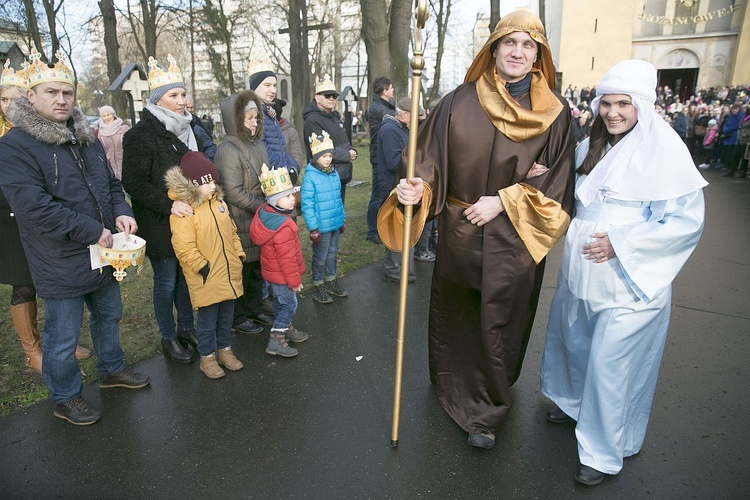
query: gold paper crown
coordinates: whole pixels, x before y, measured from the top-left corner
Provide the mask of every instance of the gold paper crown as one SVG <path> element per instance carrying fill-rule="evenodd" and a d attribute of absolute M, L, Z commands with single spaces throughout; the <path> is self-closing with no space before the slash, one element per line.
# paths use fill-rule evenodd
<path fill-rule="evenodd" d="M 309 139 L 310 144 L 311 152 L 313 156 L 317 155 L 320 151 L 332 150 L 334 149 L 334 145 L 328 133 L 323 129 L 322 134 L 323 139 L 321 142 L 318 137 L 314 132 Z"/>
<path fill-rule="evenodd" d="M 57 61 L 52 67 L 41 61 L 41 56 L 35 48 L 32 48 L 30 52 L 28 70 L 28 81 L 29 89 L 42 83 L 55 82 L 67 83 L 73 86 L 75 86 L 73 73 L 63 59 L 63 54 L 61 50 L 57 50 L 55 54 Z"/>
<path fill-rule="evenodd" d="M 248 62 L 247 73 L 248 78 L 255 74 L 268 71 L 275 72 L 274 68 L 271 62 L 268 58 L 262 60 L 252 59 Z"/>
<path fill-rule="evenodd" d="M 159 65 L 157 60 L 153 56 L 149 56 L 148 65 L 149 69 L 148 76 L 148 84 L 151 91 L 157 88 L 168 84 L 179 83 L 184 83 L 181 71 L 174 58 L 171 53 L 166 56 L 170 66 L 165 70 L 165 68 Z"/>
<path fill-rule="evenodd" d="M 323 80 L 316 82 L 316 94 L 320 94 L 325 92 L 329 92 L 338 93 L 334 83 L 331 79 L 330 75 L 325 74 Z"/>
<path fill-rule="evenodd" d="M 4 68 L 0 77 L 0 86 L 15 86 L 25 90 L 29 88 L 28 73 L 28 64 L 25 60 L 22 65 L 22 69 L 17 71 L 10 67 L 10 61 L 9 59 L 4 63 Z"/>
<path fill-rule="evenodd" d="M 294 189 L 293 183 L 291 181 L 287 168 L 283 167 L 273 170 L 269 170 L 265 163 L 261 168 L 261 173 L 259 177 L 261 184 L 261 188 L 265 196 L 268 197 L 281 193 L 285 191 Z"/>

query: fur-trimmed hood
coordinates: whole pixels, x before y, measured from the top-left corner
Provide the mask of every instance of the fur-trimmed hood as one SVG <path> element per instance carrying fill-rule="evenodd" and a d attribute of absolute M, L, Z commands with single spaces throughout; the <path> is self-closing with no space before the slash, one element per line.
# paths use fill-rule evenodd
<path fill-rule="evenodd" d="M 179 166 L 174 166 L 167 171 L 165 175 L 165 182 L 171 199 L 184 201 L 194 207 L 201 205 L 204 201 L 200 194 L 197 186 L 196 186 L 184 176 Z M 217 201 L 223 201 L 223 192 L 217 182 L 214 197 Z"/>
<path fill-rule="evenodd" d="M 263 104 L 259 97 L 251 90 L 244 90 L 236 94 L 225 99 L 220 105 L 222 112 L 222 117 L 224 128 L 227 134 L 237 135 L 244 143 L 255 138 L 262 138 L 263 134 L 264 110 Z M 255 102 L 258 112 L 258 125 L 255 134 L 251 134 L 249 130 L 243 126 L 244 118 L 244 109 L 251 100 Z"/>
<path fill-rule="evenodd" d="M 48 120 L 39 115 L 25 96 L 12 100 L 7 112 L 7 117 L 14 127 L 19 129 L 42 143 L 58 146 L 75 139 L 85 146 L 92 144 L 96 138 L 89 126 L 82 111 L 78 107 L 73 108 L 72 116 L 65 125 L 56 123 Z M 72 124 L 75 134 L 69 129 Z"/>

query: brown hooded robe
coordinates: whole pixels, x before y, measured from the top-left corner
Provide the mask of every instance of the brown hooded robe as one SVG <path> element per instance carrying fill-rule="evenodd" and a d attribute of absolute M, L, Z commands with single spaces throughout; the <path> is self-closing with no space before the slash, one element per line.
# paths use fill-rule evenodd
<path fill-rule="evenodd" d="M 468 433 L 498 432 L 507 417 L 512 400 L 510 387 L 517 380 L 532 327 L 543 277 L 545 254 L 566 230 L 573 204 L 574 172 L 574 152 L 567 103 L 545 132 L 520 142 L 513 142 L 493 125 L 478 100 L 476 81 L 459 87 L 444 98 L 419 131 L 416 156 L 416 173 L 431 189 L 432 199 L 423 197 L 424 206 L 415 207 L 414 219 L 418 223 L 437 216 L 439 223 L 439 238 L 432 282 L 429 328 L 429 361 L 431 382 L 435 385 L 439 401 L 447 413 Z M 505 210 L 485 226 L 472 225 L 463 214 L 465 209 L 485 195 L 496 195 L 500 192 Z M 392 226 L 404 221 L 399 214 L 389 219 L 382 210 L 378 220 L 381 237 L 396 234 Z M 550 170 L 537 178 L 525 179 L 535 160 Z M 523 108 L 531 109 L 531 99 L 528 93 L 516 99 Z M 407 159 L 404 153 L 398 178 L 405 177 Z M 563 103 L 563 98 L 557 93 L 553 93 Z"/>

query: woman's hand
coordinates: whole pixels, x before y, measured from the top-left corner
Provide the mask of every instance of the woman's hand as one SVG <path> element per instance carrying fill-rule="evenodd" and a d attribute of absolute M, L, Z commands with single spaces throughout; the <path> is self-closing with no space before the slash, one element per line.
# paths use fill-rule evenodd
<path fill-rule="evenodd" d="M 603 263 L 616 257 L 615 252 L 608 237 L 608 233 L 595 233 L 591 236 L 597 239 L 597 241 L 584 245 L 582 253 L 587 260 L 591 260 L 597 263 Z"/>
<path fill-rule="evenodd" d="M 179 200 L 175 200 L 172 205 L 171 213 L 179 217 L 184 217 L 193 215 L 193 210 L 191 206 L 187 203 L 183 201 Z"/>

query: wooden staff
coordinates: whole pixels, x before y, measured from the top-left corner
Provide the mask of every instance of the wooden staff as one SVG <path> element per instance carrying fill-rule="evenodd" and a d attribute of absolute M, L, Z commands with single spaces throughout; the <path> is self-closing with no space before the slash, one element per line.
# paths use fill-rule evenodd
<path fill-rule="evenodd" d="M 394 387 L 393 415 L 392 422 L 391 447 L 397 447 L 400 415 L 400 406 L 402 381 L 405 328 L 407 309 L 407 298 L 410 255 L 411 226 L 413 213 L 413 206 L 407 204 L 404 208 L 404 218 L 399 296 L 399 306 Z M 421 77 L 424 66 L 422 33 L 428 14 L 426 0 L 415 0 L 415 25 L 414 54 L 411 60 L 412 76 L 412 94 L 410 116 L 408 147 L 408 158 L 406 178 L 410 179 L 414 177 L 419 113 L 421 94 Z"/>

